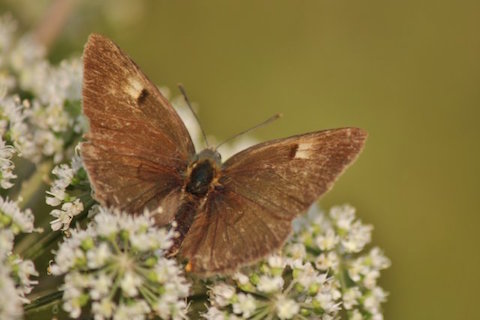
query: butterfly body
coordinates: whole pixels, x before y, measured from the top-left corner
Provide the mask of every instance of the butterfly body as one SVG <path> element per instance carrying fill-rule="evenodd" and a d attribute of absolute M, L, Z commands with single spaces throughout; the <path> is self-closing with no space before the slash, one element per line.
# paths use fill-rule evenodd
<path fill-rule="evenodd" d="M 135 214 L 147 209 L 154 213 L 158 225 L 162 226 L 174 223 L 178 236 L 171 251 L 189 260 L 189 270 L 204 275 L 229 272 L 258 260 L 282 246 L 291 231 L 291 222 L 329 189 L 346 168 L 355 160 L 362 149 L 367 136 L 364 130 L 351 127 L 312 132 L 261 143 L 241 151 L 222 163 L 219 152 L 208 148 L 197 154 L 185 125 L 167 100 L 129 57 L 107 38 L 95 34 L 90 36 L 84 52 L 83 109 L 89 120 L 90 128 L 81 147 L 81 154 L 97 201 L 103 205 L 120 209 Z"/>
<path fill-rule="evenodd" d="M 185 175 L 185 184 L 182 190 L 183 197 L 181 201 L 182 202 L 177 211 L 174 219 L 176 226 L 175 228 L 178 234 L 170 251 L 170 255 L 175 254 L 179 248 L 190 228 L 194 220 L 196 213 L 202 209 L 208 199 L 209 193 L 215 190 L 221 190 L 222 186 L 218 183 L 221 172 L 221 155 L 216 151 L 208 148 L 195 155 L 193 159 L 187 168 Z"/>

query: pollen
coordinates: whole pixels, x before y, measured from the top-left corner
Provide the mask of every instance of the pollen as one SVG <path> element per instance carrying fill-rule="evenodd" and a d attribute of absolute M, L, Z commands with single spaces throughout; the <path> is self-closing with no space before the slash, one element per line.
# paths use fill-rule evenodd
<path fill-rule="evenodd" d="M 191 272 L 193 268 L 191 261 L 190 263 L 189 261 L 185 267 L 185 271 L 187 272 Z"/>

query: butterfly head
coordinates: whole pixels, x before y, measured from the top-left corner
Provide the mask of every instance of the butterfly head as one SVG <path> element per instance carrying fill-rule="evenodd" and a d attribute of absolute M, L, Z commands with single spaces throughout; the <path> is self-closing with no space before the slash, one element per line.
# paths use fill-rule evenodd
<path fill-rule="evenodd" d="M 219 152 L 212 148 L 206 148 L 201 151 L 197 154 L 195 155 L 194 162 L 197 161 L 208 160 L 213 161 L 216 165 L 220 167 L 221 165 L 221 156 Z"/>

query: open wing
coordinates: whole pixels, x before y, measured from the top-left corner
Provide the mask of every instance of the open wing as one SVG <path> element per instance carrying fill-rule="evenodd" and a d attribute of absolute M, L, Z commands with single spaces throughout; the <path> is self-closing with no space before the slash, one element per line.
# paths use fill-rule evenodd
<path fill-rule="evenodd" d="M 362 149 L 367 135 L 362 129 L 352 128 L 343 128 L 310 133 L 262 143 L 247 149 L 235 155 L 224 164 L 222 175 L 219 180 L 219 185 L 209 196 L 203 211 L 199 213 L 182 245 L 180 253 L 190 260 L 192 270 L 199 273 L 225 272 L 255 261 L 281 247 L 291 231 L 291 220 L 298 214 L 303 212 L 324 193 L 329 190 L 337 178 L 356 158 Z"/>
<path fill-rule="evenodd" d="M 97 199 L 100 203 L 136 213 L 146 206 L 154 208 L 162 204 L 162 200 L 176 198 L 183 183 L 183 173 L 186 169 L 189 160 L 194 154 L 195 150 L 188 132 L 180 118 L 168 101 L 142 72 L 134 62 L 111 41 L 103 36 L 92 34 L 89 38 L 84 51 L 83 109 L 90 122 L 90 130 L 85 136 L 86 140 L 81 147 L 81 154 Z M 166 201 L 171 204 L 176 201 Z"/>

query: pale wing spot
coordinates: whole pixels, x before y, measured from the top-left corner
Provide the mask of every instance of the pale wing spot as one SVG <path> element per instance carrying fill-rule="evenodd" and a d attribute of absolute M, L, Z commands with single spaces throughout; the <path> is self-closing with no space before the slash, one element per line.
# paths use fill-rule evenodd
<path fill-rule="evenodd" d="M 304 143 L 299 143 L 298 148 L 296 151 L 294 158 L 299 159 L 310 159 L 311 155 L 313 151 L 313 144 L 308 142 L 302 142 Z"/>
<path fill-rule="evenodd" d="M 143 86 L 139 80 L 133 77 L 130 77 L 126 86 L 125 87 L 125 92 L 129 95 L 134 99 L 136 100 L 140 95 L 143 89 L 144 89 Z"/>

